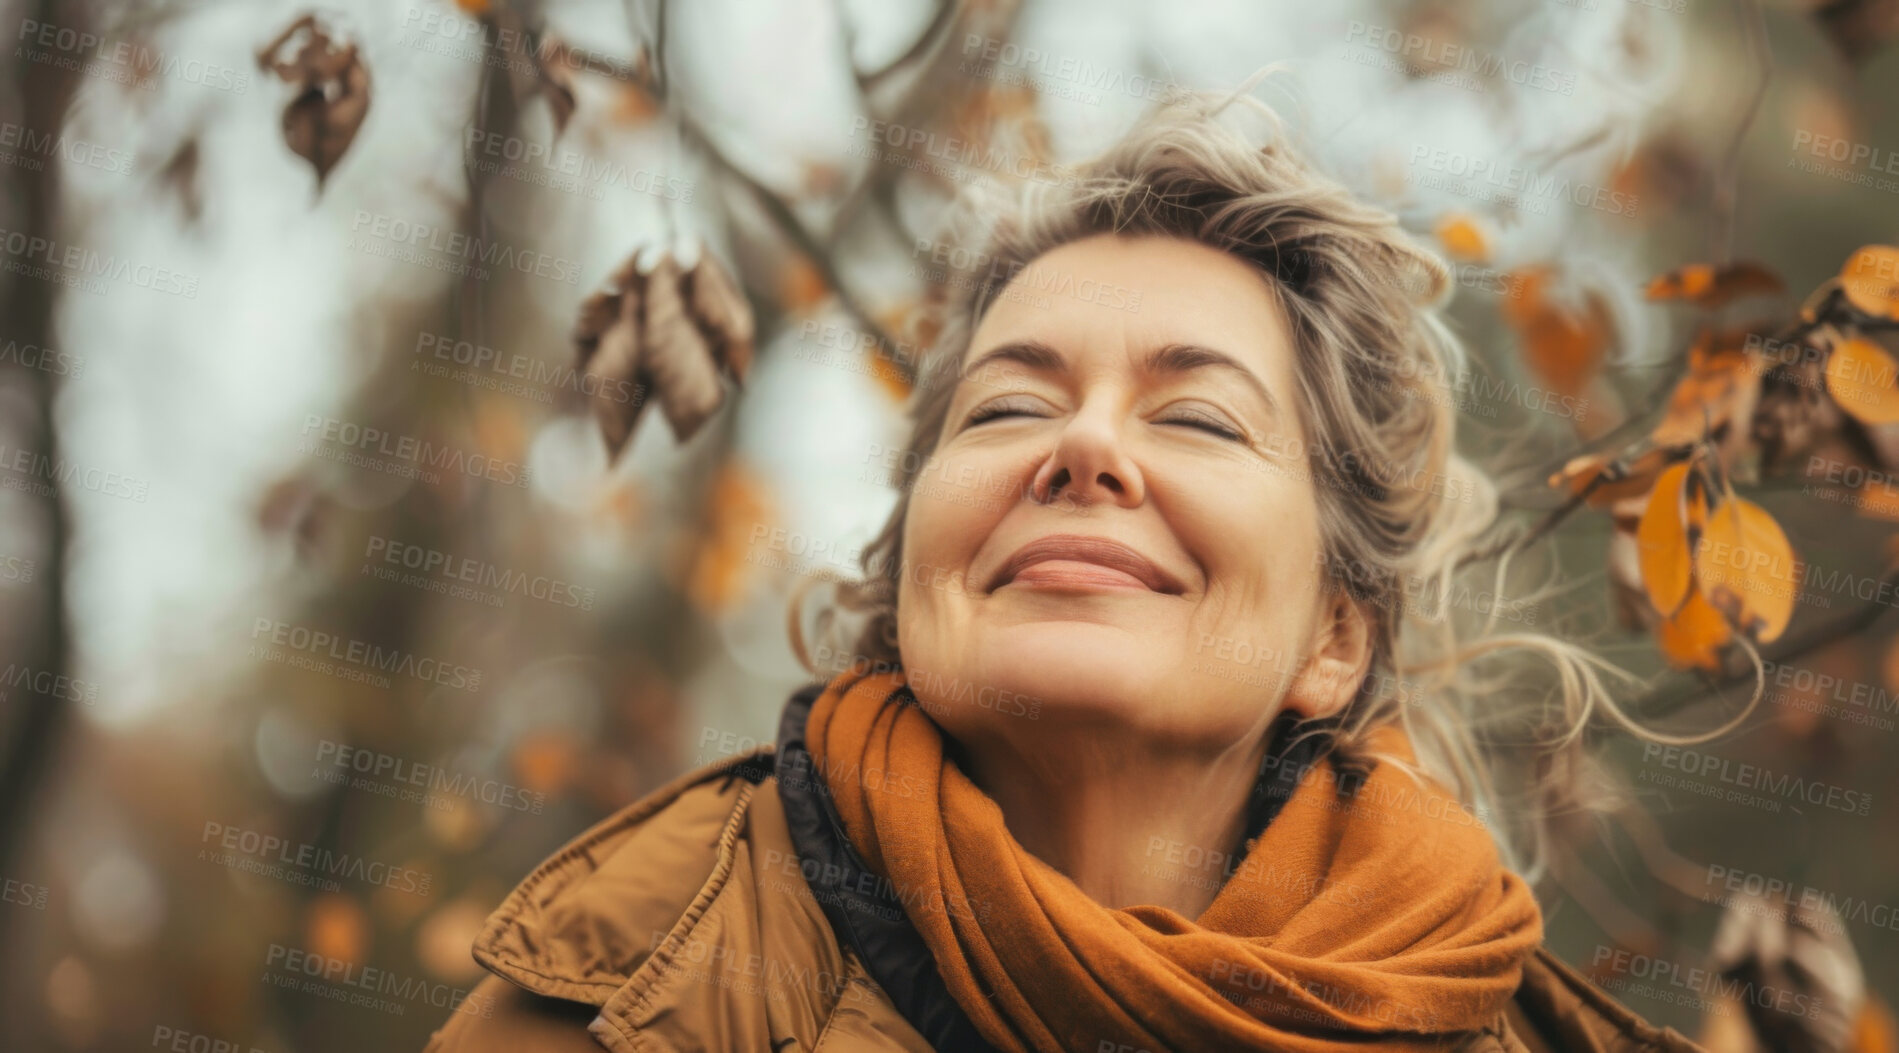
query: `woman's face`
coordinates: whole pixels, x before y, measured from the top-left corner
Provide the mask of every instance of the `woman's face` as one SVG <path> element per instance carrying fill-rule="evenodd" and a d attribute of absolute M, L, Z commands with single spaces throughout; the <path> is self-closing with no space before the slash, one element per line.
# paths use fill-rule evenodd
<path fill-rule="evenodd" d="M 1001 292 L 973 335 L 936 451 L 919 472 L 902 536 L 906 562 L 899 591 L 899 644 L 913 692 L 951 736 L 998 731 L 1001 720 L 1075 720 L 1137 732 L 1159 746 L 1225 749 L 1257 734 L 1284 704 L 1317 716 L 1342 705 L 1363 675 L 1363 620 L 1330 589 L 1321 568 L 1317 507 L 1288 328 L 1260 273 L 1236 257 L 1182 238 L 1099 236 L 1064 245 L 1034 260 Z"/>

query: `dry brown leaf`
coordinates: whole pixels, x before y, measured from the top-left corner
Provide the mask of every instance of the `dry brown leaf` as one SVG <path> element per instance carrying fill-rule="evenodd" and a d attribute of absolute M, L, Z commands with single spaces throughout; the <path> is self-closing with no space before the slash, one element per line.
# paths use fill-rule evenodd
<path fill-rule="evenodd" d="M 1719 669 L 1721 648 L 1732 638 L 1732 631 L 1725 618 L 1700 594 L 1698 589 L 1691 587 L 1679 610 L 1656 625 L 1656 636 L 1659 649 L 1666 660 L 1677 668 Z"/>
<path fill-rule="evenodd" d="M 1871 425 L 1899 423 L 1899 364 L 1881 347 L 1865 339 L 1851 338 L 1836 344 L 1827 360 L 1825 376 L 1828 391 L 1841 408 L 1863 423 Z"/>
<path fill-rule="evenodd" d="M 724 399 L 724 391 L 720 381 L 720 364 L 714 359 L 714 349 L 693 319 L 681 290 L 682 272 L 670 256 L 665 256 L 647 279 L 641 363 L 672 429 L 681 440 L 693 435 Z"/>
<path fill-rule="evenodd" d="M 1674 615 L 1686 598 L 1692 579 L 1694 545 L 1705 514 L 1705 501 L 1699 486 L 1691 485 L 1690 462 L 1671 466 L 1659 474 L 1636 530 L 1641 578 L 1648 599 L 1664 617 Z"/>
<path fill-rule="evenodd" d="M 1882 245 L 1870 245 L 1857 250 L 1840 271 L 1841 292 L 1853 307 L 1875 317 L 1890 320 L 1899 320 L 1899 248 Z"/>
<path fill-rule="evenodd" d="M 1733 627 L 1757 643 L 1768 643 L 1779 637 L 1790 621 L 1799 589 L 1800 571 L 1789 540 L 1771 514 L 1756 504 L 1740 497 L 1728 497 L 1709 511 L 1695 555 L 1696 586 Z"/>
<path fill-rule="evenodd" d="M 1652 279 L 1644 292 L 1650 301 L 1681 300 L 1706 308 L 1716 307 L 1743 296 L 1782 292 L 1785 287 L 1780 277 L 1770 269 L 1758 263 L 1743 261 L 1725 265 L 1691 264 Z"/>
<path fill-rule="evenodd" d="M 703 251 L 692 269 L 682 269 L 669 253 L 661 257 L 648 275 L 639 273 L 636 254 L 624 263 L 606 287 L 583 302 L 573 334 L 581 368 L 590 378 L 591 403 L 612 457 L 616 459 L 632 436 L 647 400 L 656 398 L 678 441 L 688 440 L 723 402 L 722 370 L 741 385 L 752 360 L 753 325 L 749 304 L 710 251 Z"/>
<path fill-rule="evenodd" d="M 285 139 L 290 149 L 310 162 L 316 170 L 319 187 L 347 150 L 365 118 L 371 99 L 371 79 L 354 43 L 340 43 L 309 13 L 297 20 L 257 55 L 260 68 L 271 70 L 296 89 L 281 118 Z"/>

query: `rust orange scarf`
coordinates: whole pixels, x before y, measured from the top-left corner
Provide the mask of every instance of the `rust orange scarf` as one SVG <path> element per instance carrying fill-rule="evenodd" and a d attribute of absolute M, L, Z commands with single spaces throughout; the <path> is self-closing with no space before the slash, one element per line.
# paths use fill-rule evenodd
<path fill-rule="evenodd" d="M 805 740 L 852 843 L 868 865 L 896 887 L 952 995 L 991 1044 L 1008 1051 L 1265 1050 L 1328 1053 L 1365 1049 L 1435 1050 L 1494 1021 L 1517 988 L 1522 963 L 1542 941 L 1541 915 L 1525 882 L 1502 866 L 1488 832 L 1442 788 L 1383 763 L 1345 792 L 1330 758 L 1313 765 L 1199 919 L 1154 905 L 1107 910 L 1012 839 L 998 806 L 945 756 L 942 732 L 910 699 L 900 672 L 845 673 L 832 681 L 811 707 Z M 1378 731 L 1371 749 L 1409 760 L 1414 757 L 1402 729 Z"/>

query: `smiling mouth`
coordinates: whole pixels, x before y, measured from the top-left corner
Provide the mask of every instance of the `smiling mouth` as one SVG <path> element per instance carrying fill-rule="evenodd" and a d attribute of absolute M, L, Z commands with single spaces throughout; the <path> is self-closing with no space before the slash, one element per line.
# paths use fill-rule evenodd
<path fill-rule="evenodd" d="M 995 574 L 988 589 L 992 592 L 1009 585 L 1086 590 L 1119 589 L 1175 594 L 1185 591 L 1181 583 L 1131 547 L 1110 539 L 1077 535 L 1050 535 L 1028 543 L 1011 556 Z"/>

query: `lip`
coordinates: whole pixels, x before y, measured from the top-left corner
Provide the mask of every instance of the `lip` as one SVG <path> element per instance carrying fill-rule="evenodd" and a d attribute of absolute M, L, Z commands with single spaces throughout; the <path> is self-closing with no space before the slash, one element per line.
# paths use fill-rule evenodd
<path fill-rule="evenodd" d="M 1024 568 L 1046 561 L 1058 561 L 1091 564 L 1127 574 L 1151 591 L 1167 594 L 1178 594 L 1184 591 L 1182 583 L 1132 548 L 1112 539 L 1071 534 L 1054 534 L 1030 541 L 1009 557 L 991 578 L 987 591 L 991 592 L 1011 582 Z"/>

